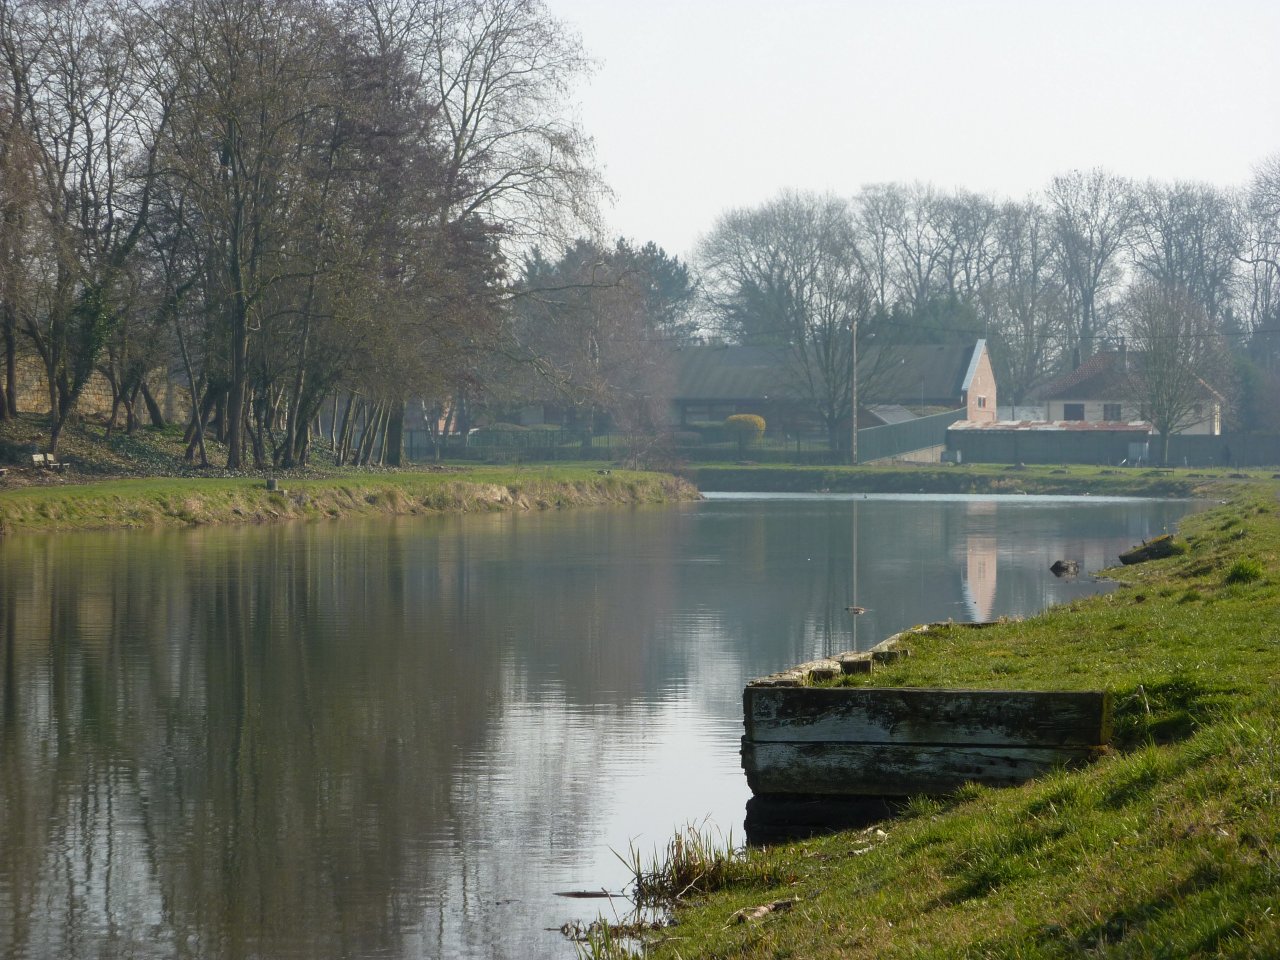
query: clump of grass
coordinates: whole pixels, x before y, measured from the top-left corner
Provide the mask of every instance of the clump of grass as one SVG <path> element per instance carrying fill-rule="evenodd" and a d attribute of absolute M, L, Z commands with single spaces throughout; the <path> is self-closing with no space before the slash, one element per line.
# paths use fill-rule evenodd
<path fill-rule="evenodd" d="M 689 899 L 744 882 L 772 885 L 781 881 L 780 874 L 767 859 L 748 857 L 744 849 L 733 844 L 731 833 L 721 836 L 718 830 L 690 824 L 678 831 L 662 850 L 647 861 L 633 845 L 626 856 L 618 855 L 631 872 L 630 895 L 638 905 L 672 907 Z"/>
<path fill-rule="evenodd" d="M 1259 581 L 1264 575 L 1265 569 L 1259 561 L 1251 557 L 1240 557 L 1234 561 L 1228 569 L 1224 579 L 1225 584 L 1244 584 Z"/>
<path fill-rule="evenodd" d="M 576 956 L 581 960 L 637 960 L 644 954 L 636 947 L 640 937 L 662 928 L 663 923 L 640 920 L 620 920 L 612 921 L 600 917 L 588 923 L 573 921 L 562 925 L 561 933 L 574 944 Z"/>

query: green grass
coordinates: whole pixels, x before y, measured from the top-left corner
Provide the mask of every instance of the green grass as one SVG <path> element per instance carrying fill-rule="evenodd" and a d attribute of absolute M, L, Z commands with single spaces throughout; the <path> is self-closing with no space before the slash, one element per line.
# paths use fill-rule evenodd
<path fill-rule="evenodd" d="M 871 829 L 749 852 L 722 885 L 676 911 L 679 925 L 654 938 L 648 957 L 857 958 L 1280 957 L 1280 594 L 1275 573 L 1280 560 L 1280 525 L 1274 511 L 1277 485 L 1259 481 L 1232 494 L 1228 503 L 1184 521 L 1185 554 L 1113 571 L 1126 585 L 1116 592 L 1053 609 L 1038 618 L 981 630 L 941 628 L 909 642 L 914 655 L 875 673 L 877 684 L 1034 689 L 1112 689 L 1118 713 L 1114 752 L 1086 770 L 1058 773 L 1015 789 L 967 787 L 948 799 L 916 799 L 904 816 Z M 795 897 L 795 908 L 743 923 L 732 922 L 740 910 Z"/>
<path fill-rule="evenodd" d="M 269 492 L 260 478 L 174 477 L 130 478 L 96 482 L 30 486 L 0 491 L 0 533 L 38 532 L 119 527 L 172 526 L 444 511 L 462 512 L 501 509 L 544 509 L 591 503 L 652 503 L 696 496 L 689 485 L 665 475 L 623 471 L 602 475 L 592 468 L 559 466 L 543 468 L 487 468 L 369 473 L 354 471 L 323 477 L 279 479 L 284 492 Z"/>

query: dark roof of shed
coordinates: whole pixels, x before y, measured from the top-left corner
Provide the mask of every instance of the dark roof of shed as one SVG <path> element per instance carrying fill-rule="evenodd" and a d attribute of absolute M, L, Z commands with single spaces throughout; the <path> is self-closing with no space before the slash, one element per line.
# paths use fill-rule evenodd
<path fill-rule="evenodd" d="M 774 347 L 709 345 L 684 346 L 677 354 L 675 398 L 679 400 L 745 400 L 790 395 L 789 356 L 784 349 Z M 870 349 L 859 358 L 859 374 L 866 402 L 895 403 L 919 402 L 923 385 L 925 403 L 957 403 L 977 345 L 909 345 Z"/>
<path fill-rule="evenodd" d="M 958 402 L 977 345 L 931 344 L 894 346 L 869 350 L 859 364 L 859 376 L 865 376 L 871 393 L 882 402 L 918 402 L 923 390 L 925 402 Z"/>
<path fill-rule="evenodd" d="M 715 345 L 696 345 L 683 348 L 677 353 L 675 399 L 726 400 L 762 399 L 771 394 L 782 396 L 785 385 L 785 354 L 776 348 L 764 347 Z"/>

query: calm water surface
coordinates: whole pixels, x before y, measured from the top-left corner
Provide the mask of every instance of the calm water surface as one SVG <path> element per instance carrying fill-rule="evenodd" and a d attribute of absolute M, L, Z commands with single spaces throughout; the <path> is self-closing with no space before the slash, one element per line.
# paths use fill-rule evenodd
<path fill-rule="evenodd" d="M 594 916 L 600 904 L 556 898 L 557 891 L 623 887 L 626 873 L 611 851 L 660 846 L 677 826 L 706 819 L 738 837 L 748 790 L 737 763 L 745 680 L 838 650 L 866 647 L 918 621 L 1021 615 L 1101 587 L 1055 580 L 1046 569 L 1058 557 L 1100 569 L 1130 544 L 1172 528 L 1189 503 L 1040 498 L 724 496 L 679 507 L 17 538 L 0 541 L 0 956 L 78 958 L 573 957 L 573 949 L 552 929 L 569 918 Z M 842 609 L 853 602 L 870 609 L 855 619 Z"/>

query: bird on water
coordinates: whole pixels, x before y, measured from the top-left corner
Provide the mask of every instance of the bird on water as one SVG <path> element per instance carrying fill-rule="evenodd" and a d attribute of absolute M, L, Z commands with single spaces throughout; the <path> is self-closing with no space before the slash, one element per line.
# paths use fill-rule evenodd
<path fill-rule="evenodd" d="M 844 607 L 846 611 L 854 615 L 860 615 L 866 612 L 866 607 L 851 605 Z"/>

